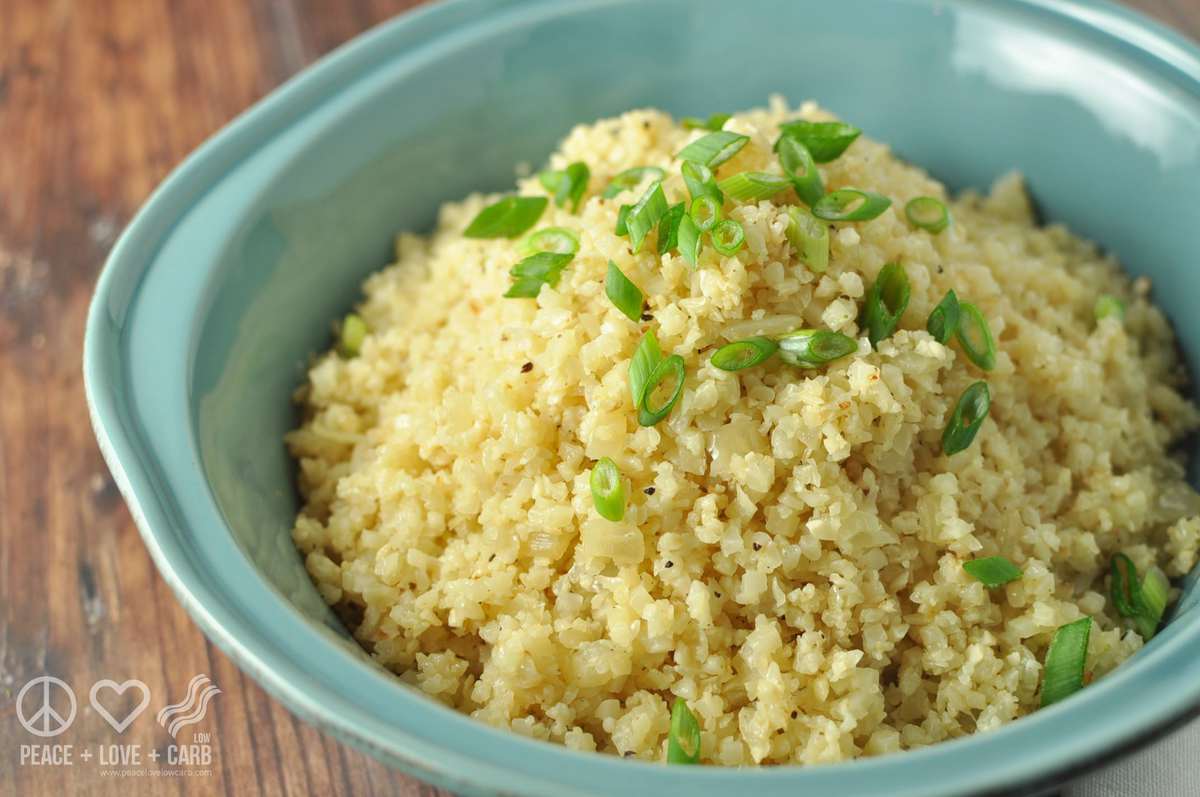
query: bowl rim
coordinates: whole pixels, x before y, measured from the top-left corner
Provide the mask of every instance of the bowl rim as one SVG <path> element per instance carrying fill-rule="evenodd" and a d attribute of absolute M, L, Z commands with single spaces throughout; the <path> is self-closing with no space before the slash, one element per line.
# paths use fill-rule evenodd
<path fill-rule="evenodd" d="M 329 101 L 343 87 L 360 80 L 396 52 L 423 46 L 437 37 L 484 26 L 502 16 L 575 13 L 628 0 L 590 0 L 552 9 L 555 0 L 442 0 L 403 14 L 354 38 L 293 77 L 208 140 L 178 166 L 151 195 L 115 244 L 99 277 L 86 322 L 83 369 L 89 413 L 99 446 L 158 570 L 204 633 L 264 688 L 301 717 L 354 746 L 419 777 L 472 793 L 490 788 L 536 795 L 586 794 L 612 783 L 631 794 L 659 792 L 665 785 L 703 795 L 753 786 L 766 794 L 790 792 L 797 787 L 851 789 L 871 783 L 893 795 L 997 794 L 1053 784 L 1145 743 L 1147 739 L 1200 713 L 1200 677 L 1182 690 L 1154 681 L 1140 693 L 1125 686 L 1136 677 L 1180 686 L 1180 671 L 1200 676 L 1200 622 L 1169 639 L 1155 639 L 1138 658 L 1137 666 L 1118 670 L 1078 697 L 991 732 L 900 754 L 813 767 L 790 766 L 755 769 L 667 768 L 654 764 L 577 752 L 485 726 L 414 693 L 405 702 L 441 722 L 452 723 L 463 740 L 451 750 L 364 714 L 365 709 L 331 684 L 315 679 L 262 633 L 259 615 L 212 589 L 181 538 L 190 531 L 148 436 L 129 405 L 128 364 L 122 361 L 122 328 L 161 246 L 198 200 L 262 144 Z M 1200 49 L 1183 35 L 1109 0 L 1006 0 L 1005 9 L 1047 16 L 1119 47 L 1140 62 L 1180 81 L 1194 96 L 1200 96 Z M 277 616 L 292 632 L 324 646 L 313 654 L 340 666 L 355 666 L 353 655 L 325 641 L 247 560 L 230 565 L 252 570 L 259 594 L 286 606 Z M 981 762 L 1005 746 L 1031 754 L 1016 777 L 986 766 L 967 777 L 952 762 L 970 758 Z M 386 690 L 400 691 L 394 678 L 358 661 L 361 677 Z M 941 769 L 939 783 L 913 786 L 903 772 L 923 766 L 924 778 Z M 503 765 L 472 756 L 473 744 L 489 745 L 502 752 Z M 1070 727 L 1090 717 L 1088 744 L 1072 743 Z M 902 0 L 913 5 L 976 6 L 972 0 Z M 1049 744 L 1018 744 L 1040 727 Z M 1105 722 L 1105 715 L 1123 717 L 1122 723 Z"/>

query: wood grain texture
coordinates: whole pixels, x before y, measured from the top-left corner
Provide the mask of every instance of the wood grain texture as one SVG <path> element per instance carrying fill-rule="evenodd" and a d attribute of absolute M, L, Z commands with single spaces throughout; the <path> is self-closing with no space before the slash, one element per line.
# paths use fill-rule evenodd
<path fill-rule="evenodd" d="M 441 793 L 396 773 L 299 722 L 265 694 L 205 640 L 159 578 L 100 457 L 88 423 L 79 370 L 85 309 L 99 268 L 118 231 L 167 172 L 206 137 L 313 59 L 370 26 L 418 3 L 390 0 L 0 0 L 0 794 L 390 794 L 432 797 Z M 211 774 L 188 777 L 105 777 L 95 760 L 62 767 L 20 765 L 19 746 L 32 740 L 16 721 L 15 697 L 27 680 L 49 673 L 73 685 L 80 705 L 72 728 L 53 741 L 73 745 L 74 754 L 118 741 L 163 754 L 171 738 L 146 715 L 118 737 L 88 705 L 87 692 L 96 679 L 141 679 L 154 695 L 151 712 L 183 696 L 189 678 L 206 672 L 222 690 L 205 720 L 191 729 L 212 734 Z M 1192 0 L 1140 0 L 1130 3 L 1200 39 L 1200 4 Z M 178 770 L 160 761 L 145 769 Z"/>

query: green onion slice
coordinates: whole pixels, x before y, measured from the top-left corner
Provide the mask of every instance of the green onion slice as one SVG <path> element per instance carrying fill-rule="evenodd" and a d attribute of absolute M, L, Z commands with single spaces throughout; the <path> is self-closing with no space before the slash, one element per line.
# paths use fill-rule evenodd
<path fill-rule="evenodd" d="M 659 223 L 658 230 L 657 251 L 660 256 L 667 254 L 678 246 L 678 229 L 681 221 L 686 212 L 686 203 L 680 202 L 670 207 Z"/>
<path fill-rule="evenodd" d="M 683 699 L 677 697 L 673 703 L 668 741 L 667 760 L 669 764 L 698 764 L 700 759 L 701 737 L 699 724 Z"/>
<path fill-rule="evenodd" d="M 934 234 L 938 234 L 947 228 L 951 222 L 949 211 L 944 203 L 935 197 L 922 196 L 910 200 L 905 207 L 906 216 L 913 225 Z"/>
<path fill-rule="evenodd" d="M 655 182 L 629 212 L 626 223 L 632 248 L 635 253 L 639 251 L 646 236 L 659 222 L 668 210 L 668 204 L 660 182 Z"/>
<path fill-rule="evenodd" d="M 472 221 L 464 231 L 464 237 L 481 239 L 504 238 L 515 238 L 530 229 L 538 220 L 549 203 L 545 197 L 508 196 L 483 209 Z"/>
<path fill-rule="evenodd" d="M 593 466 L 590 476 L 590 487 L 595 508 L 600 515 L 610 521 L 617 522 L 623 519 L 626 507 L 626 493 L 619 469 L 611 458 L 605 456 Z"/>
<path fill-rule="evenodd" d="M 792 183 L 789 179 L 783 176 L 762 172 L 741 172 L 719 181 L 718 186 L 723 193 L 743 202 L 755 202 L 772 197 L 789 187 Z"/>
<path fill-rule="evenodd" d="M 1049 647 L 1045 660 L 1041 706 L 1046 707 L 1062 700 L 1083 687 L 1088 644 L 1092 623 L 1090 616 L 1067 624 L 1057 629 Z"/>
<path fill-rule="evenodd" d="M 640 166 L 627 169 L 615 175 L 602 193 L 602 197 L 608 199 L 614 198 L 624 191 L 636 188 L 649 175 L 660 182 L 665 176 L 665 171 L 659 167 L 647 166 Z"/>
<path fill-rule="evenodd" d="M 1114 317 L 1119 321 L 1123 321 L 1126 309 L 1123 301 L 1119 298 L 1112 295 L 1104 294 L 1097 299 L 1094 306 L 1094 315 L 1097 322 L 1108 317 Z"/>
<path fill-rule="evenodd" d="M 797 207 L 789 207 L 788 212 L 788 222 L 786 233 L 789 242 L 804 264 L 814 273 L 824 273 L 828 268 L 830 244 L 828 227 L 810 214 L 807 210 Z"/>
<path fill-rule="evenodd" d="M 1169 582 L 1158 568 L 1151 568 L 1144 579 L 1139 583 L 1136 568 L 1126 554 L 1118 553 L 1112 559 L 1110 593 L 1111 599 L 1120 616 L 1133 620 L 1135 628 L 1144 640 L 1149 640 L 1156 632 L 1163 616 L 1169 595 Z"/>
<path fill-rule="evenodd" d="M 647 427 L 655 425 L 667 417 L 681 398 L 685 381 L 685 363 L 680 355 L 671 355 L 659 363 L 650 376 L 638 408 L 638 421 L 641 426 Z M 666 401 L 657 407 L 653 407 L 653 397 L 657 390 L 671 376 L 675 381 L 671 394 Z"/>
<path fill-rule="evenodd" d="M 633 205 L 621 205 L 618 211 L 616 224 L 614 232 L 619 236 L 624 236 L 628 234 L 627 222 L 629 213 L 633 209 Z"/>
<path fill-rule="evenodd" d="M 795 139 L 807 148 L 816 162 L 825 163 L 837 158 L 860 136 L 861 130 L 851 125 L 841 122 L 815 122 L 799 120 L 780 125 L 781 140 L 788 138 Z M 778 150 L 780 141 L 775 145 Z"/>
<path fill-rule="evenodd" d="M 780 345 L 769 337 L 757 336 L 724 345 L 715 351 L 710 360 L 713 366 L 721 370 L 734 372 L 755 366 L 764 362 L 776 353 Z"/>
<path fill-rule="evenodd" d="M 949 290 L 943 298 L 930 314 L 926 326 L 927 331 L 940 343 L 945 344 L 955 335 L 959 324 L 960 309 L 957 297 L 953 290 Z"/>
<path fill-rule="evenodd" d="M 509 271 L 514 278 L 514 282 L 510 289 L 503 295 L 507 298 L 535 298 L 544 284 L 554 287 L 558 284 L 562 271 L 573 258 L 573 253 L 541 252 L 525 258 L 519 262 Z"/>
<path fill-rule="evenodd" d="M 354 312 L 346 315 L 341 324 L 338 351 L 343 358 L 353 358 L 360 353 L 362 344 L 368 332 L 368 328 L 362 318 Z"/>
<path fill-rule="evenodd" d="M 702 232 L 707 232 L 714 228 L 722 218 L 722 207 L 720 202 L 712 196 L 702 195 L 692 201 L 689 214 L 698 229 Z"/>
<path fill-rule="evenodd" d="M 943 453 L 948 456 L 961 452 L 970 446 L 988 414 L 990 407 L 990 392 L 985 381 L 977 381 L 970 385 L 961 395 L 944 430 L 942 441 Z"/>
<path fill-rule="evenodd" d="M 1143 606 L 1149 619 L 1153 620 L 1153 628 L 1149 631 L 1152 637 L 1165 612 L 1170 592 L 1170 584 L 1163 572 L 1158 567 L 1150 567 L 1142 581 L 1141 588 Z"/>
<path fill-rule="evenodd" d="M 843 188 L 824 195 L 812 205 L 812 212 L 816 217 L 829 221 L 846 221 L 853 222 L 874 219 L 883 213 L 891 204 L 891 199 L 873 192 L 855 188 Z"/>
<path fill-rule="evenodd" d="M 889 263 L 883 267 L 867 294 L 862 313 L 862 324 L 866 329 L 873 347 L 878 347 L 879 342 L 891 336 L 896 329 L 909 303 L 911 294 L 911 286 L 903 266 L 897 263 Z"/>
<path fill-rule="evenodd" d="M 702 232 L 693 219 L 691 215 L 686 214 L 681 218 L 677 229 L 678 247 L 681 254 L 692 268 L 697 267 L 702 236 Z"/>
<path fill-rule="evenodd" d="M 728 160 L 744 147 L 749 140 L 749 136 L 722 130 L 710 133 L 685 146 L 676 156 L 679 160 L 695 162 L 714 169 L 721 164 Z"/>
<path fill-rule="evenodd" d="M 564 207 L 570 202 L 572 212 L 578 212 L 579 206 L 586 191 L 590 177 L 590 169 L 584 162 L 573 162 L 563 170 L 549 170 L 541 172 L 538 176 L 541 183 L 547 190 L 554 194 L 556 204 L 560 207 Z"/>
<path fill-rule="evenodd" d="M 996 360 L 996 346 L 986 320 L 979 309 L 973 304 L 966 302 L 960 302 L 959 324 L 955 334 L 967 357 L 981 370 L 989 371 L 994 368 Z"/>
<path fill-rule="evenodd" d="M 999 555 L 971 560 L 963 563 L 963 569 L 974 578 L 989 588 L 995 588 L 1023 577 L 1023 571 L 1006 558 Z"/>
<path fill-rule="evenodd" d="M 711 170 L 703 164 L 687 161 L 680 169 L 690 196 L 694 199 L 704 196 L 710 196 L 719 204 L 723 203 L 724 197 Z"/>
<path fill-rule="evenodd" d="M 724 219 L 715 224 L 710 233 L 710 237 L 713 247 L 721 254 L 725 256 L 731 256 L 737 253 L 742 247 L 745 240 L 744 229 L 740 223 L 732 219 Z"/>
<path fill-rule="evenodd" d="M 651 375 L 657 367 L 663 360 L 658 342 L 652 329 L 645 332 L 636 349 L 630 362 L 629 371 L 629 382 L 634 408 L 640 405 Z"/>
<path fill-rule="evenodd" d="M 778 338 L 779 353 L 782 360 L 791 365 L 803 368 L 816 368 L 827 364 L 857 351 L 858 345 L 855 339 L 835 331 L 823 329 L 801 329 L 789 333 Z"/>
<path fill-rule="evenodd" d="M 521 247 L 522 252 L 526 256 L 540 252 L 553 252 L 563 254 L 573 254 L 578 252 L 580 243 L 578 235 L 571 230 L 561 227 L 547 227 L 535 231 L 525 238 Z"/>
<path fill-rule="evenodd" d="M 813 206 L 824 194 L 824 186 L 820 173 L 810 152 L 798 139 L 784 137 L 780 140 L 777 147 L 781 164 L 785 172 L 790 178 L 797 195 L 806 205 Z"/>
<path fill-rule="evenodd" d="M 606 294 L 616 308 L 629 318 L 636 323 L 640 320 L 644 297 L 643 292 L 630 280 L 623 273 L 612 260 L 609 260 L 605 286 Z"/>
<path fill-rule="evenodd" d="M 709 116 L 708 120 L 702 120 L 695 117 L 684 117 L 681 121 L 682 126 L 686 129 L 703 129 L 713 131 L 717 131 L 721 130 L 725 123 L 731 118 L 731 114 L 720 113 L 716 113 Z"/>

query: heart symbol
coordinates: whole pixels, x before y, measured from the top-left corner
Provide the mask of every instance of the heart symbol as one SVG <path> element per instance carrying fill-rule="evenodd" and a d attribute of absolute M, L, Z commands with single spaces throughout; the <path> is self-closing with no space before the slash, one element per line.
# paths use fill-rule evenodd
<path fill-rule="evenodd" d="M 147 686 L 139 680 L 131 679 L 119 684 L 109 679 L 103 679 L 95 683 L 90 690 L 89 697 L 90 703 L 97 713 L 107 721 L 119 734 L 124 732 L 135 719 L 148 707 L 150 700 L 150 692 Z M 101 689 L 111 689 L 119 696 L 132 687 L 142 694 L 141 701 L 119 722 L 104 706 L 98 699 L 98 694 Z"/>

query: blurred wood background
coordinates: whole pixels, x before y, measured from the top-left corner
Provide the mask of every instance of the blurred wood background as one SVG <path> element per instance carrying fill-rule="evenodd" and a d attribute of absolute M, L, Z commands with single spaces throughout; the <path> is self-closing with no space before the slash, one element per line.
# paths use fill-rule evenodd
<path fill-rule="evenodd" d="M 95 278 L 114 239 L 158 182 L 189 152 L 228 121 L 322 54 L 381 21 L 420 3 L 412 0 L 0 0 L 0 794 L 352 794 L 445 795 L 397 773 L 299 722 L 260 690 L 202 636 L 156 573 L 95 445 L 85 408 L 80 369 L 84 316 Z M 118 738 L 88 704 L 87 691 L 96 679 L 142 679 L 154 695 L 148 716 L 166 703 L 183 699 L 190 677 L 207 673 L 222 691 L 195 730 L 212 735 L 213 757 L 209 775 L 105 777 L 97 761 L 80 761 L 81 751 L 120 741 L 164 757 L 142 767 L 162 771 L 187 769 L 164 763 L 169 735 L 145 715 Z M 72 766 L 36 766 L 20 763 L 20 745 L 35 741 L 17 721 L 15 700 L 24 683 L 43 674 L 56 675 L 75 687 L 79 712 L 70 730 L 50 742 L 74 745 Z M 1200 39 L 1200 0 L 1130 0 L 1130 4 Z"/>

